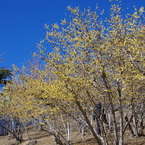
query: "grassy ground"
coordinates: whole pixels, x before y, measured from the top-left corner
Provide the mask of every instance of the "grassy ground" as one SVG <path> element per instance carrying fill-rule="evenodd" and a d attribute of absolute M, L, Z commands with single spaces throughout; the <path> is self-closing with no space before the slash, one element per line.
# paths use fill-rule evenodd
<path fill-rule="evenodd" d="M 55 145 L 54 141 L 52 136 L 45 132 L 41 131 L 33 131 L 35 130 L 31 127 L 33 126 L 29 126 L 29 136 L 30 136 L 32 140 L 36 140 L 37 142 L 37 144 L 35 145 Z M 85 141 L 83 143 L 81 140 L 81 133 L 75 130 L 72 133 L 72 135 L 73 145 L 97 145 L 96 141 L 95 140 L 90 133 L 86 133 L 85 137 Z M 140 137 L 138 138 L 130 136 L 127 132 L 125 135 L 125 145 L 145 145 L 145 137 Z M 24 134 L 24 141 L 22 143 L 18 143 L 13 139 L 7 140 L 8 137 L 6 136 L 0 136 L 0 145 L 28 145 L 29 142 L 25 133 Z M 113 145 L 113 143 L 111 144 Z"/>

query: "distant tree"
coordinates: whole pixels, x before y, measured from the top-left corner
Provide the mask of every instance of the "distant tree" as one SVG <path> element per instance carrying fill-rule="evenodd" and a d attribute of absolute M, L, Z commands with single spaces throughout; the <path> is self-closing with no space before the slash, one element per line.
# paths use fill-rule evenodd
<path fill-rule="evenodd" d="M 0 84 L 6 85 L 7 81 L 8 83 L 9 81 L 10 76 L 11 78 L 12 72 L 11 70 L 4 67 L 1 67 L 0 70 Z"/>

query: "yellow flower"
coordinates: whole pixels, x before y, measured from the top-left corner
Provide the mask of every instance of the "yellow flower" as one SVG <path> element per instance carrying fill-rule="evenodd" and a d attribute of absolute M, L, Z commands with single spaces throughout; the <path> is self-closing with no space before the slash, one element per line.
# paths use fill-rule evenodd
<path fill-rule="evenodd" d="M 53 24 L 53 28 L 59 29 L 59 28 L 58 24 Z"/>

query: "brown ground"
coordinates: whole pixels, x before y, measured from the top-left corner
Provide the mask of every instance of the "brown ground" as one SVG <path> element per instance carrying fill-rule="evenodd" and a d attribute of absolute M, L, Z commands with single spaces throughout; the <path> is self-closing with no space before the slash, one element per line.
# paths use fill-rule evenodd
<path fill-rule="evenodd" d="M 47 133 L 40 131 L 34 131 L 32 127 L 30 125 L 29 130 L 29 134 L 32 140 L 36 140 L 37 142 L 37 144 L 35 145 L 55 145 L 54 141 L 52 136 Z M 90 133 L 87 133 L 85 136 L 85 140 L 83 143 L 81 140 L 81 133 L 80 133 L 77 131 L 73 131 L 72 135 L 73 145 L 97 145 L 96 141 L 94 139 Z M 15 139 L 13 139 L 7 140 L 8 137 L 6 136 L 0 136 L 0 145 L 28 145 L 28 141 L 29 142 L 25 133 L 24 134 L 24 140 L 21 144 L 16 142 Z M 145 137 L 141 137 L 137 138 L 136 137 L 132 137 L 126 133 L 125 138 L 125 145 L 145 145 Z"/>

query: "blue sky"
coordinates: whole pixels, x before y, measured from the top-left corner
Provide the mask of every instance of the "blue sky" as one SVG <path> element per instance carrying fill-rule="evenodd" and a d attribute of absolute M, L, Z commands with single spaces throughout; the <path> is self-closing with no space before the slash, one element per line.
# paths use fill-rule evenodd
<path fill-rule="evenodd" d="M 0 67 L 4 66 L 10 69 L 12 68 L 12 64 L 14 64 L 20 67 L 24 64 L 29 60 L 31 60 L 31 52 L 36 52 L 37 50 L 36 43 L 37 43 L 42 39 L 44 38 L 45 34 L 44 24 L 46 23 L 47 24 L 60 23 L 60 20 L 65 18 L 67 13 L 67 6 L 71 5 L 72 7 L 79 6 L 82 10 L 89 7 L 89 5 L 92 10 L 95 10 L 96 4 L 97 2 L 98 4 L 100 9 L 105 9 L 105 15 L 109 16 L 109 12 L 110 4 L 109 0 L 0 0 L 0 54 L 1 52 L 3 58 L 3 62 L 0 63 Z M 134 5 L 138 8 L 141 6 L 145 6 L 145 0 L 122 0 L 123 6 L 124 9 L 128 8 L 127 12 L 132 14 L 133 10 L 132 6 Z"/>

